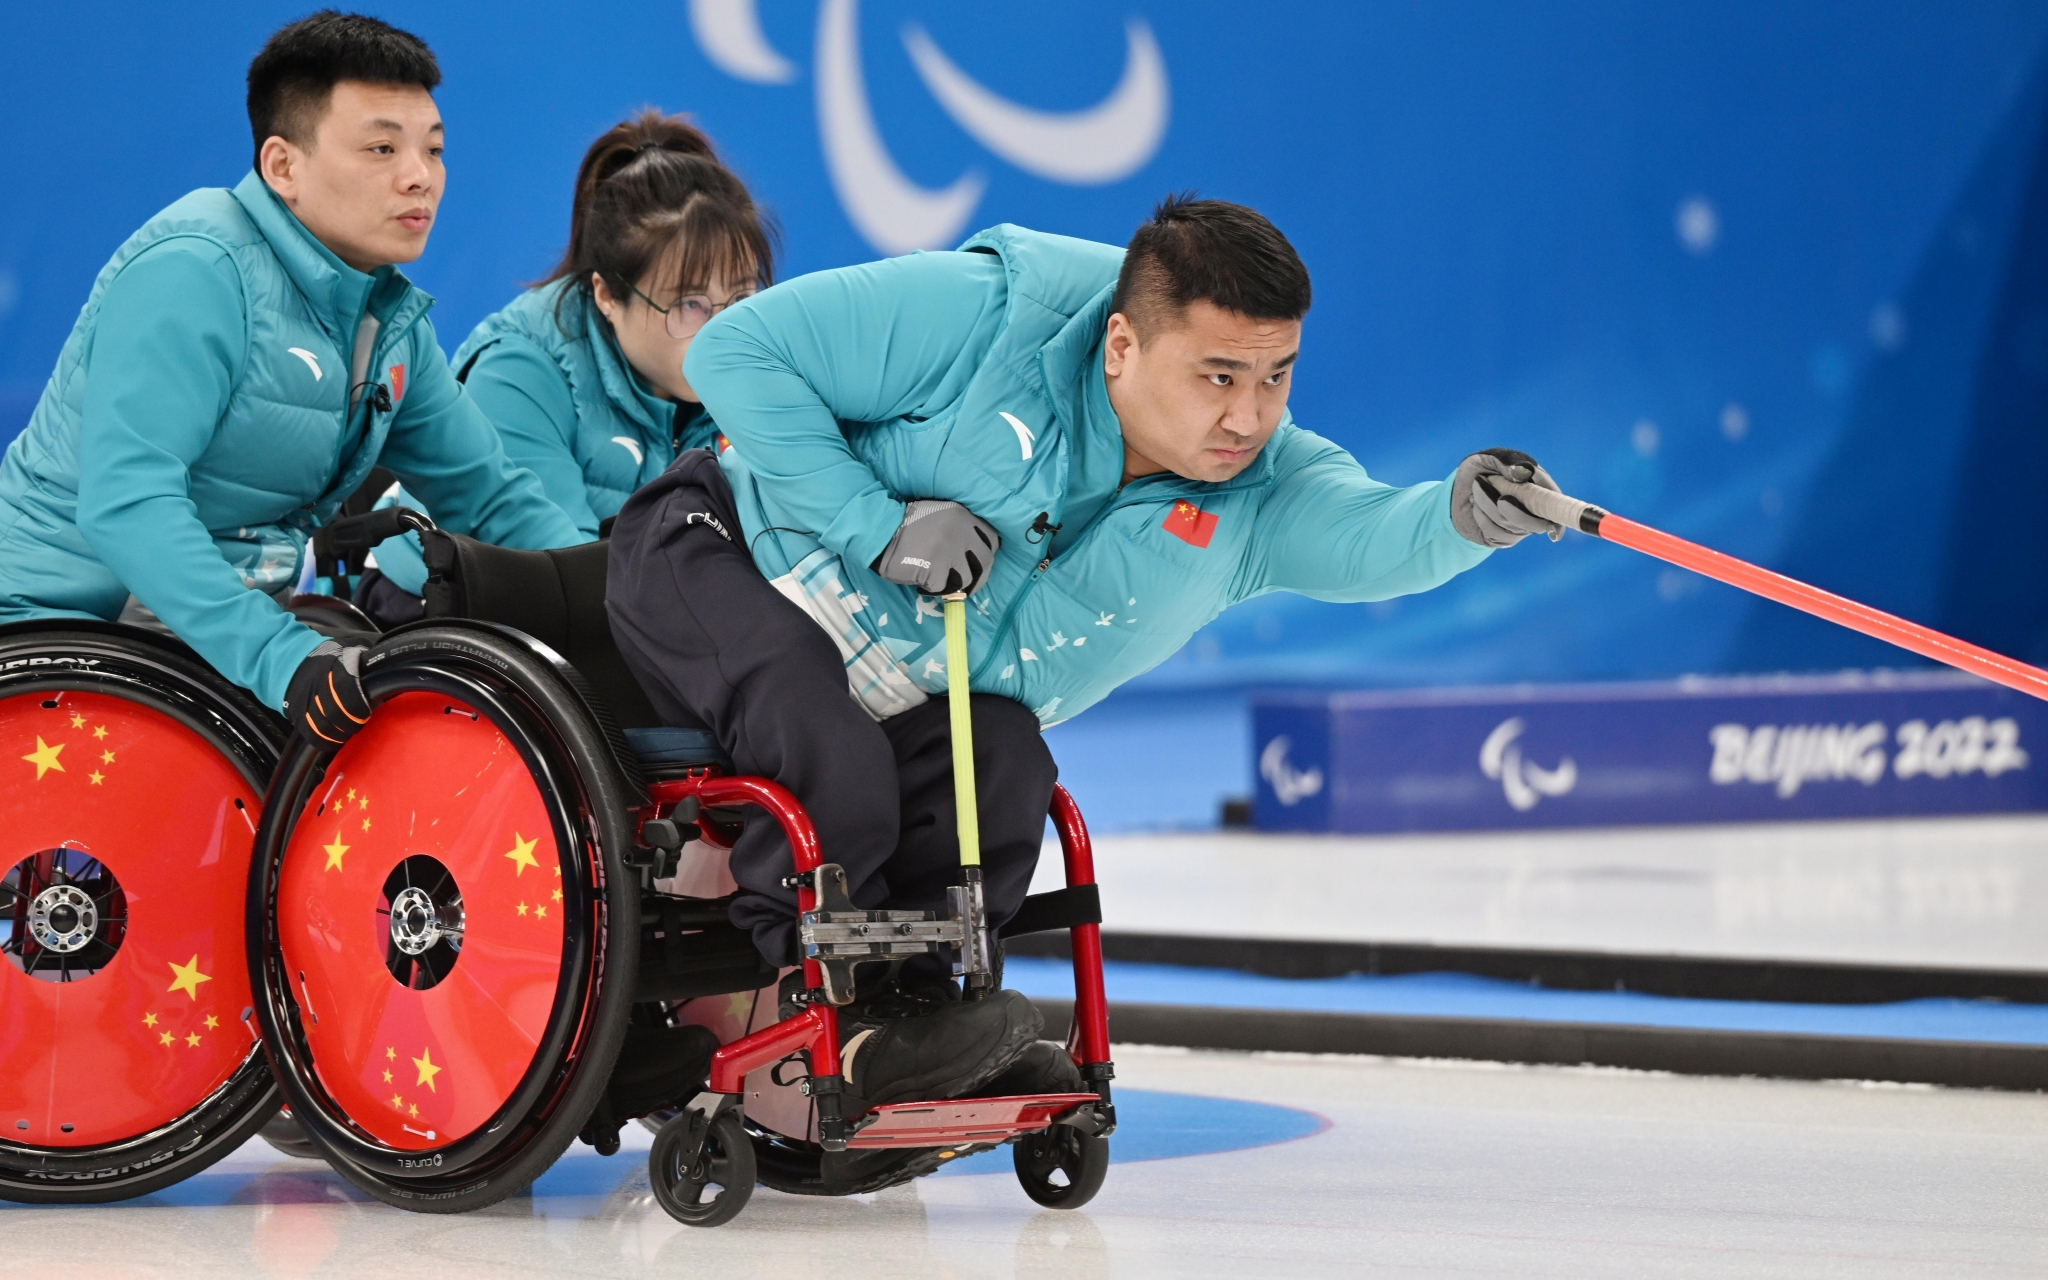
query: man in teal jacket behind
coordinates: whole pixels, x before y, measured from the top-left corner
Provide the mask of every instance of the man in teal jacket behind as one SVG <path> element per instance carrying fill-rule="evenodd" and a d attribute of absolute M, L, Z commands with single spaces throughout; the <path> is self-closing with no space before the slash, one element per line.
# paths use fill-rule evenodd
<path fill-rule="evenodd" d="M 347 738 L 368 714 L 357 677 L 361 651 L 324 639 L 282 609 L 299 579 L 309 536 L 381 461 L 427 499 L 442 524 L 506 545 L 533 548 L 573 545 L 583 539 L 530 473 L 509 463 L 490 424 L 451 375 L 425 314 L 432 301 L 394 268 L 422 253 L 443 191 L 442 124 L 431 93 L 441 78 L 432 53 L 415 37 L 370 18 L 324 11 L 279 30 L 250 64 L 248 101 L 257 165 L 235 188 L 193 191 L 133 234 L 101 271 L 28 425 L 0 462 L 0 621 L 63 617 L 159 619 L 223 674 L 287 713 L 299 733 L 328 746 Z"/>
<path fill-rule="evenodd" d="M 710 727 L 740 770 L 775 777 L 804 803 L 859 906 L 938 909 L 957 877 L 939 596 L 966 590 L 985 886 L 992 925 L 1014 913 L 1030 882 L 1056 772 L 1039 730 L 1072 716 L 1169 656 L 1230 604 L 1276 590 L 1360 602 L 1430 589 L 1530 533 L 1557 531 L 1493 489 L 1492 475 L 1551 484 L 1531 457 L 1508 449 L 1472 454 L 1449 479 L 1399 489 L 1373 480 L 1347 451 L 1293 424 L 1285 406 L 1311 291 L 1306 267 L 1271 222 L 1242 205 L 1169 198 L 1124 250 L 1004 225 L 972 238 L 960 252 L 922 254 L 799 278 L 739 304 L 701 331 L 683 369 L 732 444 L 719 461 L 694 451 L 627 503 L 613 532 L 608 602 L 617 640 L 660 713 Z M 847 1055 L 847 1090 L 868 1102 L 1018 1085 L 992 1077 L 1018 1061 L 1038 1023 L 1022 998 L 957 1003 L 941 974 L 907 965 L 892 981 L 874 977 L 851 1017 L 874 1034 Z M 772 823 L 751 823 L 734 851 L 735 919 L 776 964 L 796 958 L 789 855 Z M 1061 1055 L 1051 1054 L 1027 1085 L 1058 1085 Z"/>

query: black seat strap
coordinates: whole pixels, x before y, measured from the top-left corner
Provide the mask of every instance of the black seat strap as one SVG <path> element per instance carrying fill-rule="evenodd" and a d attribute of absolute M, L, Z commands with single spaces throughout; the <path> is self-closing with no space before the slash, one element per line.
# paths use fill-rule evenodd
<path fill-rule="evenodd" d="M 1102 918 L 1098 885 L 1086 884 L 1028 896 L 1013 917 L 1000 929 L 1000 936 L 1005 939 L 1030 934 L 1071 928 L 1085 924 L 1101 924 Z"/>

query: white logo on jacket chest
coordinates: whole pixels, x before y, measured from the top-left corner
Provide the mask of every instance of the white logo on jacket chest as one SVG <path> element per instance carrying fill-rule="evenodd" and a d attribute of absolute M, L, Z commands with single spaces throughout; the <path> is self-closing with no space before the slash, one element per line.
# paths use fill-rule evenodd
<path fill-rule="evenodd" d="M 617 444 L 626 450 L 632 457 L 636 467 L 642 465 L 644 458 L 643 451 L 639 443 L 629 437 L 621 436 L 611 437 L 611 442 Z"/>
<path fill-rule="evenodd" d="M 315 354 L 306 349 L 298 347 L 288 348 L 288 353 L 297 356 L 308 366 L 317 382 L 322 379 L 323 374 Z"/>
<path fill-rule="evenodd" d="M 1020 447 L 1022 460 L 1030 460 L 1033 456 L 1033 450 L 1035 435 L 1023 422 L 1013 415 L 1004 411 L 999 411 L 999 415 L 1008 423 L 1017 436 Z"/>

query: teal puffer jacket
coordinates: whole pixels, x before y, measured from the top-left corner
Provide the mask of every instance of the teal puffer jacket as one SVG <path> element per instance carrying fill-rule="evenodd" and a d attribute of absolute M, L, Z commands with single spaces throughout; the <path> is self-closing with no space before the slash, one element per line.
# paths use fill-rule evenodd
<path fill-rule="evenodd" d="M 562 281 L 527 291 L 477 325 L 452 358 L 452 366 L 473 399 L 496 426 L 508 456 L 537 475 L 548 495 L 577 525 L 587 541 L 597 538 L 600 522 L 616 514 L 630 493 L 660 474 L 682 449 L 711 447 L 718 433 L 710 416 L 694 405 L 679 407 L 651 393 L 618 350 L 609 326 L 579 291 L 556 309 L 570 282 Z M 427 573 L 412 535 L 384 543 L 375 552 L 378 567 L 398 585 L 417 595 Z M 387 496 L 379 505 L 422 505 L 414 495 L 401 491 Z"/>
<path fill-rule="evenodd" d="M 450 528 L 514 546 L 551 547 L 578 542 L 577 528 L 542 494 L 537 478 L 508 461 L 490 424 L 450 374 L 426 314 L 433 301 L 391 266 L 366 276 L 339 261 L 252 172 L 236 188 L 195 190 L 150 220 L 119 249 L 97 278 L 30 421 L 0 462 L 0 621 L 61 617 L 116 618 L 131 592 L 224 675 L 278 706 L 296 666 L 321 640 L 271 598 L 297 581 L 307 539 L 380 461 L 426 498 Z M 357 342 L 366 314 L 376 322 L 360 376 L 366 394 L 351 397 Z"/>
<path fill-rule="evenodd" d="M 764 574 L 838 639 L 854 692 L 877 718 L 894 715 L 946 687 L 939 602 L 883 579 L 869 568 L 894 535 L 910 498 L 956 499 L 993 524 L 1004 540 L 989 579 L 968 610 L 972 688 L 1022 701 L 1048 726 L 1073 715 L 1167 658 L 1228 605 L 1270 591 L 1291 591 L 1333 601 L 1369 601 L 1432 588 L 1488 556 L 1453 529 L 1445 480 L 1398 488 L 1374 481 L 1348 452 L 1285 419 L 1259 458 L 1234 480 L 1209 485 L 1162 473 L 1120 485 L 1124 443 L 1102 376 L 1102 343 L 1121 250 L 1004 225 L 970 239 L 961 252 L 922 254 L 802 277 L 766 291 L 708 324 L 686 355 L 685 372 L 733 446 L 722 456 L 750 547 Z"/>
<path fill-rule="evenodd" d="M 650 392 L 622 355 L 606 321 L 579 291 L 561 301 L 571 282 L 561 281 L 526 292 L 476 326 L 452 357 L 451 366 L 498 429 L 509 455 L 538 474 L 552 499 L 594 540 L 599 522 L 616 514 L 628 496 L 667 468 L 681 449 L 711 446 L 717 431 L 709 415 L 693 404 L 679 421 L 677 405 Z"/>

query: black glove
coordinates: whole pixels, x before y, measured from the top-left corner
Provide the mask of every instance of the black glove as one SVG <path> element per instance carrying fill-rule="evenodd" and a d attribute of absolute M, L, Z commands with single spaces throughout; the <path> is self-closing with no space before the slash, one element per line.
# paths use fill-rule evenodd
<path fill-rule="evenodd" d="M 335 749 L 367 723 L 371 709 L 359 676 L 367 648 L 360 646 L 345 647 L 332 639 L 321 642 L 301 663 L 289 684 L 283 709 L 293 730 L 312 747 Z"/>
<path fill-rule="evenodd" d="M 1497 447 L 1467 456 L 1453 476 L 1450 498 L 1452 521 L 1458 532 L 1472 543 L 1494 548 L 1512 546 L 1531 533 L 1545 533 L 1554 541 L 1561 537 L 1561 527 L 1530 512 L 1515 498 L 1505 495 L 1488 480 L 1494 475 L 1519 483 L 1531 483 L 1557 492 L 1560 488 L 1531 455 L 1515 450 Z"/>
<path fill-rule="evenodd" d="M 940 596 L 964 592 L 970 594 L 984 582 L 1002 542 L 995 529 L 956 501 L 919 500 L 908 503 L 902 524 L 889 545 L 871 567 L 886 580 L 915 587 L 927 595 Z"/>

